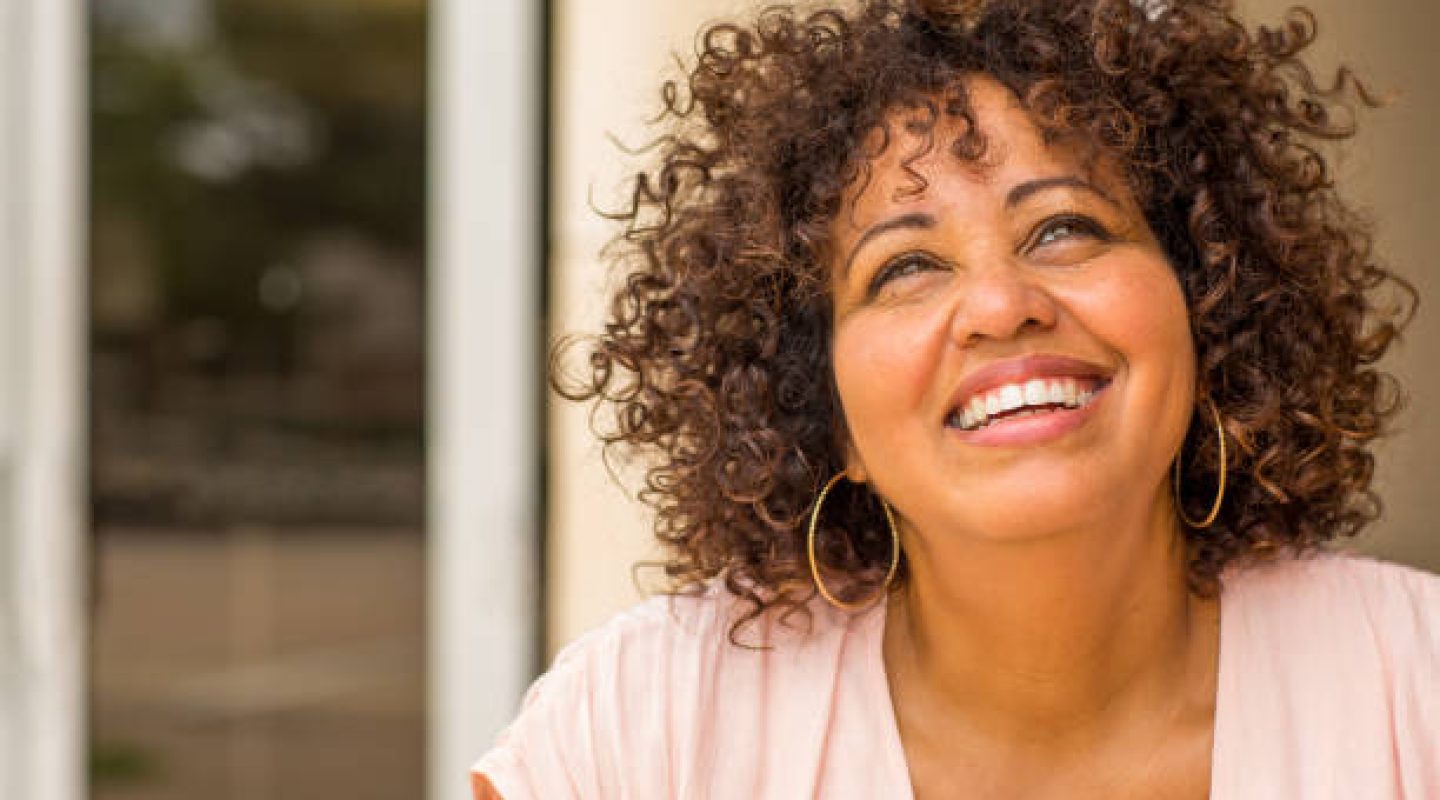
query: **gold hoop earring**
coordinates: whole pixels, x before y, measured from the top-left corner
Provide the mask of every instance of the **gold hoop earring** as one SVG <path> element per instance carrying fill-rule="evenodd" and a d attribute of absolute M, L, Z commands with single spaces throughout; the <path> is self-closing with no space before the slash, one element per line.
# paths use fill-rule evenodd
<path fill-rule="evenodd" d="M 892 555 L 887 573 L 879 591 L 862 601 L 854 602 L 843 601 L 834 596 L 826 587 L 819 571 L 816 556 L 816 533 L 821 510 L 828 495 L 834 487 L 846 475 L 843 471 L 833 476 L 826 484 L 818 495 L 810 517 L 807 536 L 807 546 L 808 562 L 812 577 L 822 597 L 833 606 L 844 611 L 856 611 L 867 608 L 884 595 L 888 590 L 897 570 L 900 553 L 900 542 L 892 510 L 884 500 L 880 501 L 885 514 L 892 542 Z"/>
<path fill-rule="evenodd" d="M 1178 516 L 1188 527 L 1200 529 L 1209 527 L 1218 517 L 1226 489 L 1227 461 L 1224 430 L 1218 409 L 1213 401 L 1209 403 L 1215 423 L 1219 444 L 1219 473 L 1217 494 L 1208 515 L 1202 520 L 1197 522 L 1188 517 L 1183 507 L 1180 485 L 1180 469 L 1183 452 L 1183 440 L 1181 447 L 1182 453 L 1177 455 L 1173 468 L 1175 504 Z"/>

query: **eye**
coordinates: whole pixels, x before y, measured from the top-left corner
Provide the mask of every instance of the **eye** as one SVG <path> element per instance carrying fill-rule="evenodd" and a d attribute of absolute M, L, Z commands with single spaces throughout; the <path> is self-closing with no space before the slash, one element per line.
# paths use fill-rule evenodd
<path fill-rule="evenodd" d="M 868 287 L 868 293 L 873 295 L 890 282 L 911 275 L 929 271 L 944 269 L 943 263 L 933 256 L 924 253 L 912 252 L 899 255 L 884 264 L 877 272 Z"/>
<path fill-rule="evenodd" d="M 1049 218 L 1040 225 L 1032 239 L 1032 247 L 1041 247 L 1077 237 L 1108 241 L 1110 237 L 1107 231 L 1098 223 L 1087 217 L 1071 215 Z"/>

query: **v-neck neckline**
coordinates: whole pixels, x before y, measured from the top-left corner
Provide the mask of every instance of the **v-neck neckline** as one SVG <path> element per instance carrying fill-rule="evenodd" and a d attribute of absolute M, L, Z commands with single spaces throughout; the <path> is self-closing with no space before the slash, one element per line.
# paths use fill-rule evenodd
<path fill-rule="evenodd" d="M 866 644 L 868 682 L 867 689 L 877 693 L 883 718 L 879 724 L 882 730 L 884 758 L 891 785 L 904 787 L 904 792 L 896 800 L 915 800 L 908 762 L 898 728 L 898 721 L 884 660 L 883 645 L 889 598 L 885 597 L 861 614 L 867 617 L 860 621 L 868 633 Z M 1215 692 L 1208 793 L 1210 800 L 1221 800 L 1216 794 L 1222 772 L 1221 756 L 1226 752 L 1221 746 L 1229 715 L 1226 711 L 1230 703 L 1229 676 L 1233 668 L 1228 663 L 1232 648 L 1227 640 L 1231 635 L 1227 619 L 1235 610 L 1229 609 L 1234 593 L 1222 590 L 1217 598 L 1218 636 L 1216 662 Z"/>

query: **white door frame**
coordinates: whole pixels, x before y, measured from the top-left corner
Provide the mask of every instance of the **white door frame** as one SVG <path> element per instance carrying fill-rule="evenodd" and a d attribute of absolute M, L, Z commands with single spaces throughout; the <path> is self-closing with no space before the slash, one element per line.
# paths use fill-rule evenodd
<path fill-rule="evenodd" d="M 541 325 L 538 312 L 541 281 L 540 210 L 544 187 L 538 185 L 545 138 L 542 128 L 542 3 L 536 0 L 430 0 L 430 117 L 427 430 L 429 653 L 429 800 L 469 799 L 468 768 L 517 709 L 518 699 L 533 675 L 539 638 L 538 554 L 540 545 L 537 435 L 543 416 L 538 372 Z"/>
<path fill-rule="evenodd" d="M 86 792 L 85 684 L 87 522 L 86 421 L 86 65 L 86 4 L 61 0 L 3 0 L 0 4 L 0 797 L 33 800 L 80 800 Z"/>

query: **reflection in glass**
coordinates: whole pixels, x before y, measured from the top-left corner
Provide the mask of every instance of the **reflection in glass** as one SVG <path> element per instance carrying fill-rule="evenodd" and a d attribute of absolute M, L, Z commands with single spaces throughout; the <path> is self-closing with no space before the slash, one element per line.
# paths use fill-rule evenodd
<path fill-rule="evenodd" d="M 423 786 L 422 340 L 425 9 L 422 0 L 106 0 L 92 4 L 92 448 L 96 572 L 92 654 L 92 795 L 107 800 L 222 798 L 417 797 Z"/>

